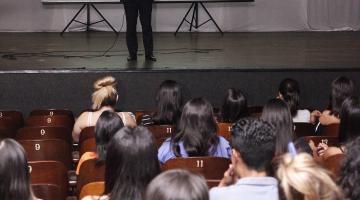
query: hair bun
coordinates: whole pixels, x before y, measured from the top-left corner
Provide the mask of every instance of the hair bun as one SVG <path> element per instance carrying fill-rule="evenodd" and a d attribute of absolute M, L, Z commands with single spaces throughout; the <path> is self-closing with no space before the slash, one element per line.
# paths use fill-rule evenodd
<path fill-rule="evenodd" d="M 107 77 L 104 77 L 98 80 L 94 83 L 94 89 L 98 90 L 99 89 L 103 88 L 104 87 L 111 86 L 115 86 L 116 84 L 116 79 L 114 77 L 110 76 L 105 76 Z"/>

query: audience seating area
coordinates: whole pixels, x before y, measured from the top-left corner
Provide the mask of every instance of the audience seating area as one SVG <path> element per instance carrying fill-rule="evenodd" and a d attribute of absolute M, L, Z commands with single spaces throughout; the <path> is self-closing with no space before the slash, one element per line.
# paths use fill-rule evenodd
<path fill-rule="evenodd" d="M 79 151 L 78 158 L 84 153 L 90 151 L 95 151 L 94 127 L 88 127 L 82 130 L 78 144 L 79 148 L 74 147 L 71 134 L 74 123 L 74 115 L 70 110 L 62 109 L 38 109 L 31 112 L 29 116 L 25 120 L 22 113 L 18 111 L 0 111 L 0 138 L 14 138 L 23 146 L 27 154 L 30 168 L 32 187 L 36 196 L 45 200 L 63 200 L 72 196 L 78 196 L 80 199 L 87 195 L 99 195 L 103 193 L 104 189 L 104 182 L 105 167 L 96 165 L 96 159 L 90 159 L 81 164 L 80 172 L 77 178 L 75 186 L 69 186 L 69 174 L 72 174 L 77 165 L 77 159 L 74 159 L 74 151 Z M 230 159 L 211 157 L 193 157 L 191 158 L 178 158 L 170 160 L 162 166 L 162 170 L 167 170 L 175 168 L 183 168 L 203 175 L 210 187 L 216 186 L 219 182 L 230 163 Z M 313 141 L 315 145 L 321 142 L 331 145 L 337 145 L 338 141 L 337 137 L 339 126 L 335 124 L 325 127 L 322 136 L 315 135 L 315 126 L 307 123 L 295 123 L 294 125 L 296 138 L 303 137 L 308 141 Z M 170 137 L 176 128 L 170 125 L 152 125 L 147 127 L 154 135 L 158 148 L 166 138 Z M 339 172 L 339 164 L 343 156 L 335 156 L 323 161 L 321 164 L 334 173 L 334 178 Z M 232 123 L 218 123 L 218 134 L 224 137 L 225 139 L 230 140 Z M 257 117 L 261 115 L 262 107 L 250 107 L 249 110 L 251 116 Z M 138 122 L 142 115 L 154 113 L 153 111 L 136 111 L 135 115 Z"/>

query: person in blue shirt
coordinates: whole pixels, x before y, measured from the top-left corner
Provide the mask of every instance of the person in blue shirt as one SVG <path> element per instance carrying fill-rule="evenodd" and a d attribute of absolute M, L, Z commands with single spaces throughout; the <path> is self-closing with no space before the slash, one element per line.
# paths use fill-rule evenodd
<path fill-rule="evenodd" d="M 158 158 L 161 164 L 164 164 L 167 160 L 178 157 L 212 156 L 230 158 L 231 154 L 231 149 L 228 141 L 222 137 L 217 135 L 217 124 L 214 115 L 212 106 L 205 98 L 194 98 L 186 103 L 184 107 L 178 124 L 176 133 L 170 138 L 166 139 L 159 149 L 158 154 Z"/>
<path fill-rule="evenodd" d="M 232 149 L 231 162 L 229 168 L 224 174 L 224 176 L 219 185 L 219 187 L 215 187 L 210 190 L 210 200 L 235 200 L 239 199 L 274 200 L 279 200 L 278 187 L 278 181 L 274 178 L 269 176 L 269 172 L 271 168 L 271 163 L 275 153 L 276 136 L 274 127 L 268 122 L 258 119 L 249 119 L 242 119 L 235 123 L 232 129 L 231 145 Z"/>

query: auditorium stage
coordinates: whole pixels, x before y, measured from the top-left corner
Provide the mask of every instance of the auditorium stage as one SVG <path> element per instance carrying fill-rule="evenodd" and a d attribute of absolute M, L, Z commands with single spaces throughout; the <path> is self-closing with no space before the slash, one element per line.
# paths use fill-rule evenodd
<path fill-rule="evenodd" d="M 57 33 L 0 33 L 0 109 L 18 109 L 26 115 L 35 108 L 69 108 L 77 115 L 80 111 L 90 107 L 93 82 L 100 77 L 111 74 L 118 80 L 119 100 L 117 108 L 121 110 L 150 110 L 155 108 L 155 91 L 162 81 L 168 79 L 176 80 L 184 86 L 184 99 L 201 96 L 205 97 L 216 107 L 220 107 L 227 88 L 233 87 L 240 88 L 247 97 L 249 105 L 264 105 L 267 100 L 276 96 L 278 83 L 285 78 L 293 78 L 299 81 L 301 89 L 301 107 L 323 109 L 328 105 L 331 81 L 341 75 L 349 77 L 360 85 L 360 32 L 287 32 L 265 33 L 225 33 L 224 37 L 217 33 L 180 33 L 176 37 L 171 33 L 155 33 L 155 51 L 158 61 L 154 63 L 144 61 L 143 55 L 139 55 L 139 60 L 134 63 L 126 63 L 127 52 L 124 33 L 120 34 L 118 38 L 111 32 L 79 32 L 75 33 L 65 33 L 64 38 Z"/>
<path fill-rule="evenodd" d="M 130 63 L 126 62 L 127 52 L 124 32 L 117 37 L 111 32 L 66 32 L 62 38 L 58 33 L 0 33 L 0 71 L 5 73 L 14 72 L 39 72 L 49 71 L 62 72 L 113 71 L 162 70 L 272 70 L 281 70 L 348 69 L 360 69 L 360 32 L 284 32 L 262 33 L 227 33 L 223 36 L 218 33 L 179 33 L 176 37 L 171 33 L 154 33 L 155 54 L 159 61 L 153 63 L 144 61 L 142 48 L 141 35 L 139 35 L 139 61 Z"/>

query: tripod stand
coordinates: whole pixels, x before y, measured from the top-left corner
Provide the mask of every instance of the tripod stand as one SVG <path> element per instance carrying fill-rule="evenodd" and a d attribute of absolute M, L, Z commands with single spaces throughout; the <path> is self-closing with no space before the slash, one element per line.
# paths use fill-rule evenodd
<path fill-rule="evenodd" d="M 193 2 L 185 15 L 182 20 L 175 33 L 174 32 L 175 36 L 178 32 L 183 23 L 186 22 L 191 25 L 190 26 L 189 31 L 192 31 L 192 28 L 198 29 L 199 28 L 210 21 L 212 21 L 215 25 L 221 34 L 223 35 L 223 32 L 218 25 L 210 13 L 204 5 L 203 2 L 200 2 L 196 1 L 194 2 Z M 209 18 L 209 19 L 204 22 L 200 24 L 199 23 L 199 4 L 205 11 Z M 192 17 L 190 23 L 187 19 L 187 18 L 190 14 L 190 13 L 192 9 Z"/>
<path fill-rule="evenodd" d="M 93 25 L 104 21 L 113 31 L 116 35 L 118 35 L 117 31 L 114 28 L 102 14 L 95 6 L 93 3 L 84 3 L 82 6 L 71 20 L 66 26 L 60 34 L 61 35 L 65 34 L 64 33 L 73 22 L 76 22 L 82 24 L 86 26 L 86 31 L 89 31 L 91 26 Z M 90 11 L 91 7 L 97 12 L 102 19 L 103 20 L 101 20 L 94 22 L 90 22 Z M 76 20 L 76 19 L 81 12 L 81 11 L 85 9 L 86 6 L 87 18 L 87 19 L 86 23 Z"/>

